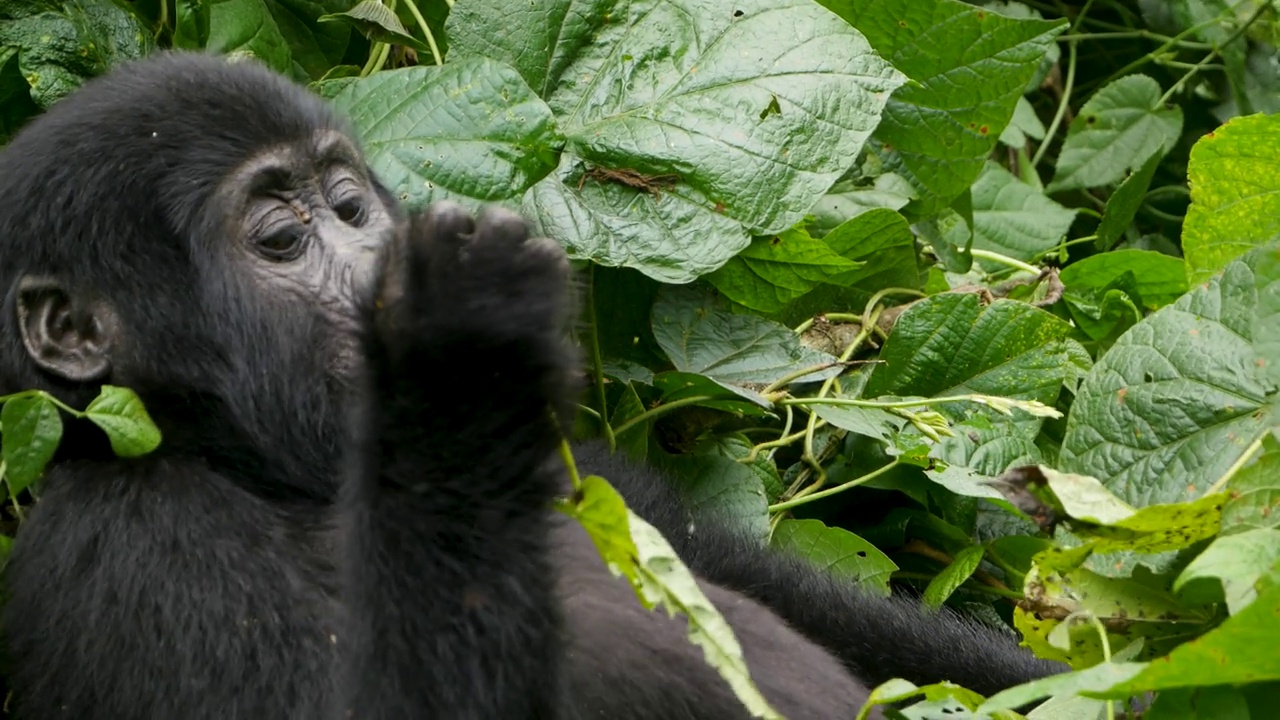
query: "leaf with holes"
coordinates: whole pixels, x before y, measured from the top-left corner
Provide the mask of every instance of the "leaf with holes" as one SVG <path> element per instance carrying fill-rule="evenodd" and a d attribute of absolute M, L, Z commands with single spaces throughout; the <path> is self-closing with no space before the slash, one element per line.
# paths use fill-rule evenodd
<path fill-rule="evenodd" d="M 747 0 L 728 5 L 718 0 L 640 0 L 622 5 L 612 0 L 559 0 L 516 6 L 502 0 L 478 0 L 458 5 L 447 22 L 452 58 L 489 57 L 511 64 L 553 109 L 568 144 L 561 171 L 536 186 L 523 205 L 542 233 L 563 239 L 578 255 L 604 264 L 629 266 L 665 282 L 683 282 L 715 269 L 749 244 L 750 236 L 777 233 L 795 225 L 844 172 L 878 122 L 886 100 L 905 79 L 874 52 L 857 30 L 808 0 Z M 641 186 L 606 179 L 629 176 Z M 638 180 L 653 177 L 652 187 Z"/>
<path fill-rule="evenodd" d="M 778 550 L 802 557 L 831 573 L 848 578 L 859 584 L 860 588 L 885 596 L 890 594 L 889 579 L 899 567 L 873 544 L 846 530 L 827 526 L 817 519 L 787 519 L 780 522 L 773 534 L 772 543 Z"/>

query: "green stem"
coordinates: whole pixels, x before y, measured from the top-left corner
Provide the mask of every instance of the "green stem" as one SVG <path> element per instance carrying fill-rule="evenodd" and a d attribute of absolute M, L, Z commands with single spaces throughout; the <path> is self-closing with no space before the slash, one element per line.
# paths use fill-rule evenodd
<path fill-rule="evenodd" d="M 1014 268 L 1038 275 L 1042 272 L 1040 268 L 1019 260 L 991 251 L 973 248 L 970 253 L 976 258 L 988 260 L 995 262 Z"/>
<path fill-rule="evenodd" d="M 562 459 L 569 474 L 573 488 L 576 492 L 581 486 L 581 479 L 570 447 L 567 439 L 562 438 L 559 450 Z"/>
<path fill-rule="evenodd" d="M 614 437 L 619 436 L 632 427 L 640 423 L 652 420 L 673 410 L 683 407 L 693 405 L 715 399 L 714 396 L 697 395 L 679 399 L 659 406 L 633 417 L 614 428 Z"/>
<path fill-rule="evenodd" d="M 443 65 L 443 59 L 432 31 L 417 7 L 414 0 L 404 0 L 410 12 L 423 32 L 432 53 L 434 61 L 437 66 Z"/>
<path fill-rule="evenodd" d="M 595 303 L 595 267 L 593 263 L 588 273 L 587 282 L 587 308 L 593 372 L 599 410 L 600 426 L 611 451 L 616 450 L 616 433 L 608 420 L 607 396 L 604 379 L 602 354 L 600 349 L 598 324 Z"/>
<path fill-rule="evenodd" d="M 884 474 L 898 465 L 900 461 L 896 459 L 880 468 L 855 479 L 831 488 L 814 492 L 805 496 L 774 504 L 768 507 L 768 512 L 773 513 L 780 512 L 839 493 L 870 481 Z"/>

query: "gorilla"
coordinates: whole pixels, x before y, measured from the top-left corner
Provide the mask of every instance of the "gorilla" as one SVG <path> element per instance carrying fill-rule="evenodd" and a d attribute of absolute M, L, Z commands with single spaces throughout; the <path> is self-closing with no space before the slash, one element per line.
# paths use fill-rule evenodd
<path fill-rule="evenodd" d="M 349 125 L 319 98 L 251 61 L 233 63 L 204 54 L 161 53 L 93 80 L 25 127 L 0 155 L 0 281 L 6 289 L 0 321 L 0 394 L 37 387 L 81 408 L 107 383 L 135 389 L 164 435 L 160 448 L 144 458 L 118 459 L 97 428 L 71 420 L 4 572 L 3 640 L 13 713 L 23 720 L 248 718 L 737 720 L 750 716 L 686 637 L 684 620 L 642 608 L 625 582 L 612 577 L 580 526 L 549 509 L 568 484 L 557 449 L 578 391 L 579 359 L 564 332 L 571 314 L 569 265 L 557 243 L 531 238 L 521 217 L 495 209 L 474 218 L 450 203 L 409 213 L 378 183 Z M 922 683 L 948 679 L 987 693 L 1062 669 L 1022 651 L 1009 635 L 900 599 L 870 597 L 796 558 L 775 553 L 727 527 L 693 523 L 665 479 L 588 444 L 575 448 L 580 467 L 612 480 L 632 506 L 668 537 L 738 634 L 753 677 L 769 701 L 790 720 L 852 718 L 873 684 L 895 676 Z M 462 406 L 439 399 L 446 387 L 465 388 Z"/>

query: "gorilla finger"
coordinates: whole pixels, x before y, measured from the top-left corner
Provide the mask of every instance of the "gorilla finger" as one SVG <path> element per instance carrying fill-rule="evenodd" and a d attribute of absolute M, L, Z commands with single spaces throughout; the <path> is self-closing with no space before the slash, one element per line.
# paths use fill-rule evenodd
<path fill-rule="evenodd" d="M 475 222 L 470 213 L 458 203 L 450 201 L 439 201 L 429 206 L 421 217 L 420 224 L 424 238 L 429 242 L 438 242 L 454 247 L 460 246 L 464 238 L 475 231 Z"/>
<path fill-rule="evenodd" d="M 473 242 L 512 248 L 519 247 L 528 239 L 530 232 L 529 225 L 522 216 L 499 206 L 486 209 L 481 216 L 474 233 Z"/>

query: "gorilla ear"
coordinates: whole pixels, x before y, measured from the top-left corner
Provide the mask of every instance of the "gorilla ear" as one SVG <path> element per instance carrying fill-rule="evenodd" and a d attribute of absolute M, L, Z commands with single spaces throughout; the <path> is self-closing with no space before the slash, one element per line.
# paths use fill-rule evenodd
<path fill-rule="evenodd" d="M 18 283 L 17 312 L 23 343 L 32 360 L 43 370 L 73 382 L 87 382 L 104 378 L 111 369 L 109 353 L 113 324 L 111 311 L 104 303 L 88 302 L 75 297 L 56 280 L 44 277 L 24 276 Z"/>

